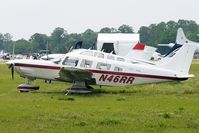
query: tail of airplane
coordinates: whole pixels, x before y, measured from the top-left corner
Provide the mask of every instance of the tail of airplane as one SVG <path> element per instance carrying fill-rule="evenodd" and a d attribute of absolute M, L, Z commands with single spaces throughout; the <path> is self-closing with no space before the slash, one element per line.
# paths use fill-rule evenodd
<path fill-rule="evenodd" d="M 157 65 L 162 66 L 164 68 L 173 70 L 177 72 L 177 74 L 182 75 L 188 75 L 189 70 L 193 59 L 193 56 L 197 47 L 198 44 L 199 46 L 199 43 L 193 42 L 187 39 L 184 33 L 182 28 L 179 28 L 178 30 L 176 39 L 176 43 L 171 50 L 171 51 L 167 52 L 169 53 L 165 55 L 165 57 L 160 60 Z"/>
<path fill-rule="evenodd" d="M 126 53 L 125 57 L 135 60 L 150 61 L 150 60 L 152 56 L 156 50 L 157 48 L 149 46 L 146 46 L 145 44 L 138 42 L 135 46 Z M 136 60 L 135 58 L 136 56 Z"/>

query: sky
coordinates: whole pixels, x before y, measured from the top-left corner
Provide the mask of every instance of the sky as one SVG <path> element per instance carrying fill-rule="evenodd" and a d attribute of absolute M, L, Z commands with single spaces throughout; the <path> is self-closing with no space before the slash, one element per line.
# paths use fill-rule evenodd
<path fill-rule="evenodd" d="M 199 23 L 199 0 L 0 0 L 1 7 L 0 8 L 0 33 L 9 33 L 13 36 L 13 40 L 22 39 L 20 38 L 28 39 L 35 33 L 41 33 L 45 34 L 50 35 L 56 27 L 61 27 L 68 31 L 68 33 L 81 33 L 89 28 L 95 31 L 99 31 L 102 27 L 112 27 L 117 28 L 123 24 L 131 25 L 136 32 L 142 26 L 148 26 L 153 23 L 166 22 L 170 20 L 178 21 L 180 19 L 193 20 Z"/>

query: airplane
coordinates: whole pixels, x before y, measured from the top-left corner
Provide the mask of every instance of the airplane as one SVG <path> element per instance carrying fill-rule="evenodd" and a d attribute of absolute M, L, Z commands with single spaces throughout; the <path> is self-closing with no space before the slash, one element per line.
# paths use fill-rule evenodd
<path fill-rule="evenodd" d="M 27 92 L 33 90 L 38 90 L 40 86 L 32 85 L 31 82 L 37 79 L 42 79 L 47 80 L 69 82 L 74 83 L 68 91 L 68 93 L 87 93 L 92 92 L 92 87 L 89 85 L 112 86 L 121 86 L 142 84 L 163 82 L 174 81 L 181 81 L 186 80 L 194 75 L 189 74 L 189 70 L 191 65 L 194 53 L 199 43 L 193 42 L 187 39 L 184 34 L 183 30 L 179 27 L 177 35 L 177 39 L 175 45 L 169 53 L 163 58 L 155 63 L 134 61 L 126 57 L 121 56 L 108 53 L 101 51 L 86 49 L 77 49 L 73 50 L 65 55 L 65 57 L 60 60 L 51 61 L 39 60 L 16 60 L 8 61 L 7 63 L 9 67 L 12 71 L 12 78 L 14 78 L 14 70 L 22 77 L 26 78 L 27 82 L 18 86 L 17 89 L 22 92 Z"/>
<path fill-rule="evenodd" d="M 167 44 L 157 44 L 158 47 L 163 47 L 169 49 L 170 49 L 176 44 L 174 43 L 171 43 Z M 195 52 L 198 53 L 199 53 L 199 47 L 198 45 Z M 164 56 L 164 55 L 163 54 L 163 56 Z"/>
<path fill-rule="evenodd" d="M 53 60 L 59 58 L 61 58 L 65 56 L 65 54 L 49 54 L 47 55 L 42 56 L 38 59 L 45 60 Z"/>
<path fill-rule="evenodd" d="M 96 43 L 96 49 L 99 51 L 103 51 L 107 53 L 111 53 L 129 58 L 130 58 L 133 60 L 138 59 L 136 60 L 150 61 L 152 56 L 157 49 L 157 48 L 149 46 L 140 42 L 140 38 L 139 34 L 132 34 L 114 33 L 110 34 L 104 33 L 99 33 L 98 36 Z"/>

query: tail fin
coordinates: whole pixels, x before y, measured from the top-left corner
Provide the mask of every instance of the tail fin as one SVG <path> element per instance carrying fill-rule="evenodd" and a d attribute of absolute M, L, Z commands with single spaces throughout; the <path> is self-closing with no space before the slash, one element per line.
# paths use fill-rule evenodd
<path fill-rule="evenodd" d="M 178 30 L 176 39 L 176 43 L 169 53 L 163 58 L 159 61 L 157 65 L 164 67 L 162 68 L 170 69 L 175 71 L 179 74 L 186 75 L 188 75 L 188 72 L 190 68 L 192 62 L 193 56 L 195 52 L 197 45 L 199 45 L 199 43 L 193 42 L 187 39 L 184 33 L 182 28 L 179 28 Z"/>
<path fill-rule="evenodd" d="M 176 44 L 181 44 L 181 45 L 185 44 L 186 41 L 189 41 L 186 37 L 184 33 L 182 28 L 179 28 L 177 32 L 176 40 Z"/>

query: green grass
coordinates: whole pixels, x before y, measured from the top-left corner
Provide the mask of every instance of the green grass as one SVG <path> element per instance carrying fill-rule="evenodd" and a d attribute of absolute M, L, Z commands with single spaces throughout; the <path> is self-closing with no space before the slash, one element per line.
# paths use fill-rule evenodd
<path fill-rule="evenodd" d="M 55 132 L 62 133 L 60 132 L 77 133 L 121 133 L 144 132 L 158 132 L 173 133 L 177 132 L 182 133 L 191 133 L 199 131 L 199 62 L 194 61 L 191 68 L 191 73 L 195 74 L 195 77 L 183 82 L 176 82 L 157 84 L 142 85 L 126 87 L 102 87 L 94 86 L 95 90 L 92 94 L 84 95 L 72 95 L 64 96 L 64 90 L 71 85 L 70 84 L 57 82 L 52 82 L 52 84 L 45 84 L 44 81 L 40 80 L 35 81 L 34 84 L 40 85 L 40 89 L 41 90 L 29 93 L 20 93 L 16 90 L 16 86 L 24 82 L 24 79 L 15 74 L 15 80 L 11 81 L 11 74 L 6 65 L 0 64 L 0 133 L 26 133 L 47 132 L 45 133 Z"/>

